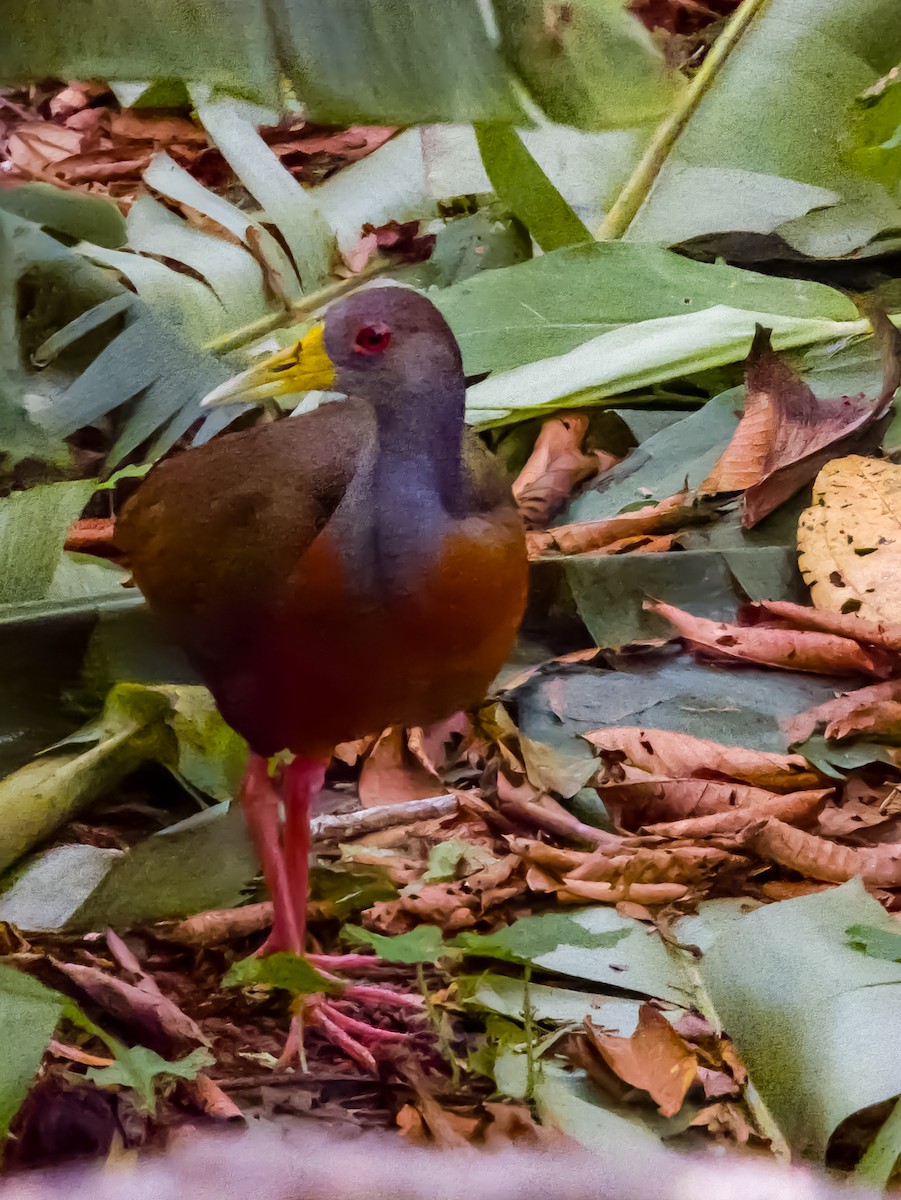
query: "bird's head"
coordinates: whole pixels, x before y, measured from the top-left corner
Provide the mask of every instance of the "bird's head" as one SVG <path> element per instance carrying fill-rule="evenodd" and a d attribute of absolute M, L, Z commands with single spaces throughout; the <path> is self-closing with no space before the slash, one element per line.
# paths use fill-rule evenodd
<path fill-rule="evenodd" d="M 464 385 L 460 353 L 452 332 L 435 306 L 420 293 L 398 285 L 369 286 L 329 306 L 322 323 L 315 325 L 298 343 L 265 359 L 213 391 L 204 399 L 204 405 L 258 401 L 300 392 L 316 390 L 339 392 L 371 401 L 374 405 L 390 402 L 395 398 L 445 392 L 447 386 Z"/>

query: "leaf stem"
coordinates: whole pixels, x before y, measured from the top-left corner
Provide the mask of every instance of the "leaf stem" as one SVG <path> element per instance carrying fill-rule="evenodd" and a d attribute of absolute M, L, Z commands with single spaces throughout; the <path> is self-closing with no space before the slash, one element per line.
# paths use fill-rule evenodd
<path fill-rule="evenodd" d="M 223 355 L 250 343 L 279 328 L 299 323 L 313 314 L 326 304 L 354 290 L 370 279 L 386 273 L 392 268 L 391 262 L 377 259 L 358 274 L 346 279 L 339 279 L 305 296 L 295 304 L 275 313 L 268 314 L 247 325 L 231 331 L 205 344 L 203 349 L 214 354 Z"/>
<path fill-rule="evenodd" d="M 690 84 L 678 108 L 658 126 L 635 169 L 601 224 L 597 234 L 597 240 L 617 240 L 625 234 L 651 190 L 675 143 L 727 59 L 767 0 L 744 0 L 714 43 Z"/>

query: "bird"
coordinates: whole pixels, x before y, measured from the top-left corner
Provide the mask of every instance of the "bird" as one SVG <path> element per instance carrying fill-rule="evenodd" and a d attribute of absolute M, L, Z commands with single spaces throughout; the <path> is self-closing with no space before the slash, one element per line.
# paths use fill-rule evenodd
<path fill-rule="evenodd" d="M 511 650 L 526 604 L 527 562 L 524 533 L 504 470 L 464 419 L 466 382 L 459 345 L 442 315 L 425 295 L 403 285 L 369 284 L 333 303 L 303 338 L 214 389 L 204 403 L 254 402 L 311 390 L 341 394 L 315 409 L 229 433 L 163 460 L 152 469 L 116 520 L 116 541 L 143 595 L 212 693 L 223 719 L 248 741 L 250 753 L 239 794 L 273 902 L 273 927 L 262 952 L 305 953 L 311 812 L 334 746 L 395 725 L 424 725 L 479 704 Z"/>

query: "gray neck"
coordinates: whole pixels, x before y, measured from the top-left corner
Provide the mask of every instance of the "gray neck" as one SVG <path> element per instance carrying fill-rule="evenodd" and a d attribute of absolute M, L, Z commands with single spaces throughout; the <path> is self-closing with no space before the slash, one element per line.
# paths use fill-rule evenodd
<path fill-rule="evenodd" d="M 465 502 L 462 456 L 464 386 L 462 378 L 456 396 L 446 388 L 430 397 L 427 405 L 420 398 L 392 396 L 393 403 L 376 409 L 376 444 L 370 464 L 357 475 L 353 525 L 343 535 L 346 574 L 363 594 L 403 594 L 416 589 L 430 570 L 449 520 L 462 511 Z"/>

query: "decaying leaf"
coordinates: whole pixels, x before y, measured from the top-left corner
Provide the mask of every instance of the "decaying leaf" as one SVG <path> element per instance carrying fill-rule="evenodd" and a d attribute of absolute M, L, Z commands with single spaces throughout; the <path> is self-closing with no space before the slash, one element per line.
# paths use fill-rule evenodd
<path fill-rule="evenodd" d="M 533 544 L 543 553 L 557 552 L 568 555 L 596 552 L 610 552 L 625 540 L 637 538 L 646 539 L 651 536 L 672 533 L 687 525 L 708 519 L 713 511 L 709 505 L 704 506 L 689 498 L 685 490 L 656 503 L 603 520 L 580 522 L 559 526 L 543 532 Z"/>
<path fill-rule="evenodd" d="M 885 674 L 889 671 L 886 665 L 851 639 L 817 632 L 739 626 L 698 617 L 663 602 L 646 600 L 644 607 L 671 622 L 692 652 L 714 660 L 748 662 L 793 670 L 824 674 Z"/>
<path fill-rule="evenodd" d="M 901 623 L 901 490 L 901 466 L 890 462 L 853 455 L 831 461 L 821 470 L 814 485 L 812 506 L 802 513 L 798 531 L 799 565 L 816 607 L 838 613 L 856 612 L 862 619 L 876 623 Z"/>
<path fill-rule="evenodd" d="M 373 746 L 363 765 L 359 783 L 360 802 L 365 808 L 422 799 L 440 794 L 444 789 L 439 779 L 409 749 L 404 728 L 397 726 L 385 730 Z"/>
<path fill-rule="evenodd" d="M 802 743 L 814 733 L 817 728 L 825 726 L 826 737 L 836 736 L 832 731 L 845 721 L 853 721 L 854 714 L 861 710 L 869 710 L 884 703 L 901 702 L 901 680 L 889 680 L 884 682 L 851 691 L 786 720 L 784 727 L 786 734 L 792 743 Z"/>
<path fill-rule="evenodd" d="M 770 819 L 759 829 L 749 831 L 749 843 L 758 855 L 813 879 L 839 883 L 858 877 L 871 887 L 901 887 L 901 844 L 888 844 L 871 848 L 860 848 L 841 845 L 788 825 L 776 819 Z"/>
<path fill-rule="evenodd" d="M 882 647 L 891 651 L 901 651 L 901 624 L 866 621 L 854 611 L 842 612 L 832 612 L 786 601 L 760 601 L 749 605 L 742 612 L 743 621 L 749 624 L 778 621 L 791 628 L 829 633 L 850 638 L 865 644 Z"/>
<path fill-rule="evenodd" d="M 635 726 L 599 729 L 582 735 L 599 749 L 607 767 L 605 779 L 616 780 L 616 763 L 625 763 L 653 775 L 674 778 L 725 779 L 738 781 L 771 791 L 793 791 L 815 786 L 820 779 L 800 754 L 785 755 L 725 745 L 679 732 Z"/>
<path fill-rule="evenodd" d="M 547 524 L 557 513 L 577 486 L 596 475 L 600 465 L 598 455 L 582 451 L 582 445 L 589 423 L 588 416 L 582 413 L 569 413 L 546 420 L 543 424 L 531 455 L 513 485 L 513 494 L 527 529 L 539 528 Z"/>
<path fill-rule="evenodd" d="M 654 1005 L 642 1004 L 636 1030 L 630 1038 L 624 1038 L 607 1033 L 593 1025 L 589 1017 L 585 1019 L 585 1027 L 590 1043 L 610 1069 L 623 1081 L 649 1093 L 663 1116 L 673 1116 L 680 1110 L 685 1097 L 697 1075 L 699 1063 L 696 1056 Z"/>
<path fill-rule="evenodd" d="M 646 825 L 642 832 L 674 839 L 696 839 L 737 835 L 757 821 L 774 817 L 787 824 L 805 824 L 815 818 L 823 803 L 832 793 L 832 789 L 820 789 L 780 795 L 770 795 L 724 811 L 680 820 Z"/>
<path fill-rule="evenodd" d="M 873 323 L 886 346 L 885 376 L 881 393 L 876 399 L 863 395 L 820 400 L 770 346 L 770 332 L 758 326 L 746 365 L 744 412 L 730 444 L 700 488 L 700 495 L 743 491 L 742 522 L 747 528 L 755 525 L 808 482 L 844 440 L 863 431 L 884 413 L 899 383 L 898 335 L 889 321 L 875 317 Z"/>

